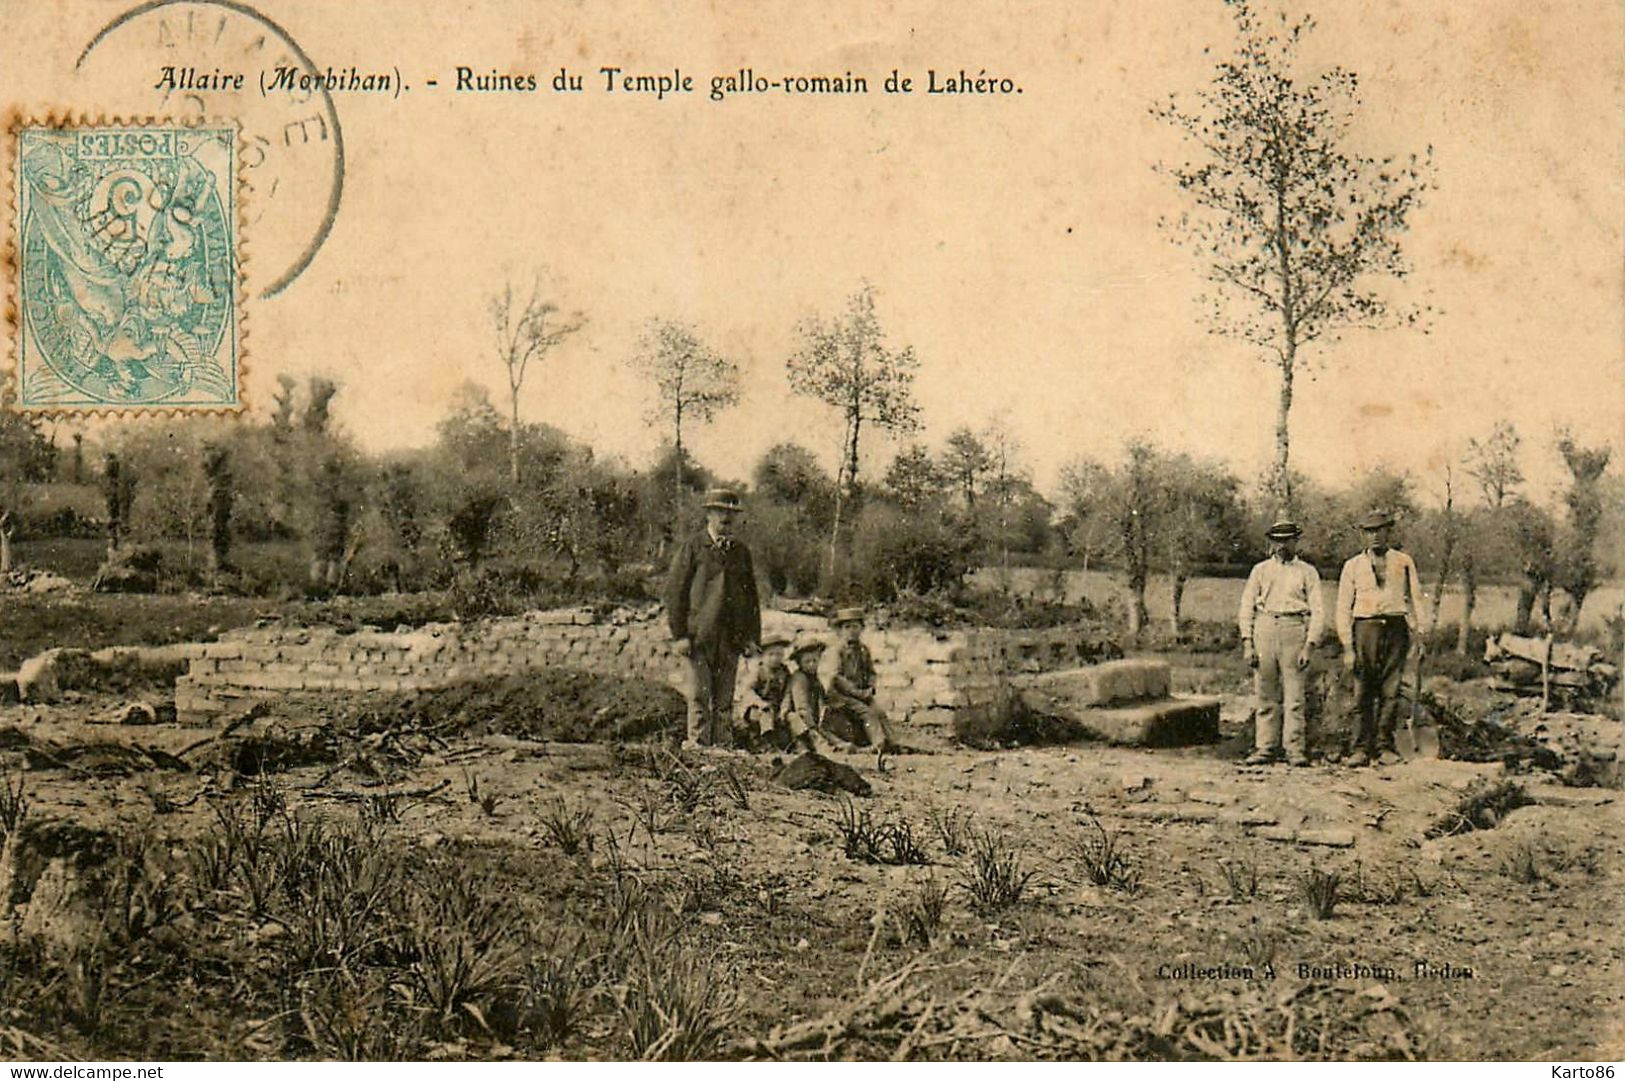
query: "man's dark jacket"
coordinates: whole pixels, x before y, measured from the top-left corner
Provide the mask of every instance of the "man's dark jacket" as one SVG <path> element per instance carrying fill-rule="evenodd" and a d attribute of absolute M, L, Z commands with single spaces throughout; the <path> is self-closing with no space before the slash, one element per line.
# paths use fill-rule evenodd
<path fill-rule="evenodd" d="M 686 540 L 676 552 L 666 586 L 665 601 L 669 624 L 674 638 L 688 638 L 702 647 L 721 646 L 734 653 L 760 641 L 761 633 L 759 602 L 752 561 L 748 548 L 735 538 L 724 547 L 715 543 L 704 529 Z"/>

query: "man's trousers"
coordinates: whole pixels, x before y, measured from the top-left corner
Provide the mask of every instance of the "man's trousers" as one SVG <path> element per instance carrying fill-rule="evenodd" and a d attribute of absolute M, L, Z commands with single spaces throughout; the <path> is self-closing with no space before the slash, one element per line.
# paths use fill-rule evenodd
<path fill-rule="evenodd" d="M 1395 735 L 1399 704 L 1399 692 L 1410 640 L 1406 618 L 1397 615 L 1355 619 L 1353 623 L 1354 671 L 1357 692 L 1354 719 L 1354 749 L 1363 750 L 1373 757 L 1382 751 L 1395 749 Z"/>
<path fill-rule="evenodd" d="M 1256 718 L 1255 749 L 1276 754 L 1284 749 L 1289 756 L 1300 757 L 1308 753 L 1305 714 L 1305 670 L 1298 668 L 1297 660 L 1307 641 L 1307 616 L 1288 616 L 1259 613 L 1254 626 L 1254 646 L 1259 660 L 1255 673 Z"/>
<path fill-rule="evenodd" d="M 690 679 L 688 688 L 687 739 L 703 745 L 730 746 L 732 739 L 732 707 L 740 653 L 723 645 L 693 642 L 688 657 Z"/>

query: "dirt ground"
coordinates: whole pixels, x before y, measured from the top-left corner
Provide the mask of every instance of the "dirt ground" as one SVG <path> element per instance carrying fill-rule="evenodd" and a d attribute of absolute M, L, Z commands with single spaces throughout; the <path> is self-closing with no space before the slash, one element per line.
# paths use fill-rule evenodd
<path fill-rule="evenodd" d="M 1491 828 L 1429 838 L 1429 829 L 1501 767 L 1433 760 L 1367 770 L 1238 766 L 1246 703 L 1227 693 L 1223 744 L 1158 752 L 1096 746 L 844 758 L 873 789 L 865 799 L 787 789 L 772 779 L 780 761 L 730 752 L 680 755 L 659 745 L 539 743 L 504 734 L 372 735 L 325 745 L 320 704 L 298 703 L 244 728 L 313 745 L 307 764 L 265 776 L 243 776 L 245 758 L 196 744 L 210 732 L 169 726 L 85 725 L 109 706 L 95 700 L 0 709 L 3 752 L 27 788 L 27 820 L 57 829 L 22 873 L 7 867 L 12 902 L 40 896 L 50 855 L 88 867 L 64 828 L 158 837 L 136 861 L 181 901 L 144 901 L 157 914 L 134 932 L 126 901 L 96 980 L 86 986 L 83 924 L 34 920 L 48 944 L 38 956 L 16 937 L 30 905 L 18 905 L 0 965 L 0 1044 L 19 1057 L 427 1057 L 1611 1059 L 1625 1055 L 1625 937 L 1619 933 L 1625 838 L 1617 790 L 1563 787 L 1539 774 L 1515 779 L 1532 799 Z M 513 951 L 470 930 L 463 985 L 435 985 L 430 944 L 384 956 L 377 943 L 292 956 L 308 927 L 275 899 L 250 905 L 242 879 L 221 872 L 210 893 L 208 853 L 229 807 L 255 808 L 271 821 L 334 823 L 342 850 L 387 853 L 404 882 L 464 881 L 471 896 L 430 918 L 408 897 L 399 920 L 363 909 L 358 924 L 476 926 L 484 899 L 512 916 Z M 127 748 L 62 762 L 30 757 L 24 744 L 67 746 L 90 739 Z M 344 1017 L 383 1018 L 388 1037 L 350 1032 Z M 504 997 L 504 972 L 526 986 L 523 1009 Z"/>

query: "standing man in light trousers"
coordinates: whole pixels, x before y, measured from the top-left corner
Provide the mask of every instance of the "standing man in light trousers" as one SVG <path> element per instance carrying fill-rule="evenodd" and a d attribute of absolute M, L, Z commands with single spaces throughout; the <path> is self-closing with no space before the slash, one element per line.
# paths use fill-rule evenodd
<path fill-rule="evenodd" d="M 1255 671 L 1256 720 L 1255 749 L 1245 762 L 1253 766 L 1285 759 L 1292 767 L 1309 765 L 1305 711 L 1305 680 L 1312 649 L 1324 632 L 1324 603 L 1319 575 L 1314 567 L 1296 556 L 1301 527 L 1290 521 L 1277 521 L 1266 533 L 1272 555 L 1252 568 L 1242 596 L 1238 618 L 1244 658 Z"/>

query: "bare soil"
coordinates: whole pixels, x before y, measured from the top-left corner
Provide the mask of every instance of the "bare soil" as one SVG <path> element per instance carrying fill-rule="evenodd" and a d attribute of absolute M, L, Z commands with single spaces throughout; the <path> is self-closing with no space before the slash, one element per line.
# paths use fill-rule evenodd
<path fill-rule="evenodd" d="M 1001 1058 L 1618 1059 L 1625 1050 L 1625 940 L 1619 932 L 1625 837 L 1617 790 L 1563 787 L 1545 773 L 1512 778 L 1533 800 L 1484 828 L 1428 840 L 1428 830 L 1503 766 L 1431 760 L 1367 770 L 1238 766 L 1247 714 L 1230 675 L 1197 658 L 1182 682 L 1226 685 L 1225 742 L 1209 748 L 1152 752 L 1092 745 L 843 758 L 873 790 L 870 797 L 789 788 L 773 778 L 785 761 L 726 752 L 681 755 L 660 743 L 561 742 L 528 735 L 617 740 L 660 728 L 615 727 L 616 711 L 660 704 L 635 688 L 609 692 L 548 675 L 549 716 L 577 697 L 585 731 L 509 722 L 517 687 L 417 702 L 434 735 L 357 702 L 289 702 L 218 744 L 190 747 L 210 733 L 164 726 L 90 726 L 109 701 L 4 707 L 0 722 L 19 731 L 0 743 L 29 804 L 11 859 L 13 929 L 0 949 L 0 1046 L 13 1057 L 177 1058 Z M 208 856 L 234 814 L 355 871 L 335 889 L 379 898 L 311 930 L 312 897 L 294 860 L 260 906 L 242 873 L 212 876 Z M 249 770 L 236 747 L 315 733 L 333 741 L 315 761 L 265 759 Z M 105 772 L 26 755 L 47 740 L 58 748 L 100 743 L 136 751 Z M 49 900 L 55 858 L 70 877 L 56 922 L 29 910 Z M 446 989 L 446 942 L 466 946 L 465 982 Z M 1330 873 L 1340 876 L 1330 913 L 1315 915 Z M 988 882 L 1001 876 L 1019 895 L 999 905 Z"/>

